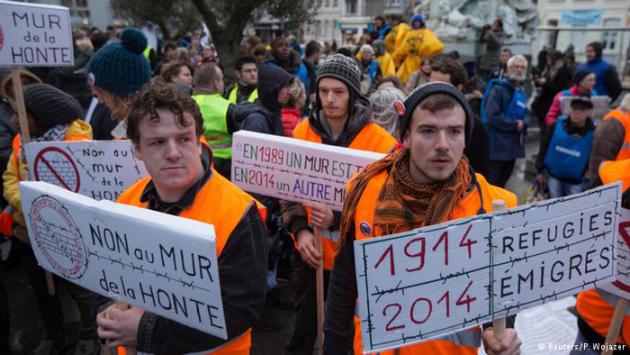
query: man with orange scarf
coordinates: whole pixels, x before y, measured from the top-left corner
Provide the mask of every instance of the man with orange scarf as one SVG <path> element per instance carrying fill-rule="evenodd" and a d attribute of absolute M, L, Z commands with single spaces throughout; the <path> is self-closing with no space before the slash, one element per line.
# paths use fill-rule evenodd
<path fill-rule="evenodd" d="M 443 82 L 430 82 L 416 89 L 405 102 L 405 108 L 400 127 L 404 145 L 402 149 L 368 166 L 350 182 L 347 188 L 341 224 L 341 247 L 336 257 L 330 280 L 324 327 L 324 350 L 326 354 L 341 354 L 346 352 L 348 340 L 354 336 L 354 354 L 362 353 L 361 347 L 360 322 L 355 318 L 353 331 L 352 322 L 357 302 L 356 275 L 354 260 L 353 241 L 403 232 L 447 221 L 492 211 L 492 200 L 503 199 L 508 207 L 516 206 L 516 195 L 503 189 L 490 185 L 483 176 L 474 173 L 463 153 L 466 144 L 470 142 L 473 126 L 473 113 L 462 93 L 451 85 Z M 519 352 L 520 341 L 513 329 L 508 329 L 501 341 L 495 340 L 492 327 L 482 331 L 478 326 L 436 339 L 380 353 L 415 354 L 476 354 L 483 339 L 488 354 L 515 354 Z"/>

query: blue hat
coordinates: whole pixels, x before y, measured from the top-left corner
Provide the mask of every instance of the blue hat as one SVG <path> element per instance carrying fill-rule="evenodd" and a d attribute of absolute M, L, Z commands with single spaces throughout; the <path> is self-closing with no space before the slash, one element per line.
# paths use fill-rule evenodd
<path fill-rule="evenodd" d="M 143 56 L 143 52 L 147 46 L 147 39 L 140 31 L 133 29 L 126 29 L 121 36 L 121 41 L 110 44 L 97 51 L 90 61 L 88 67 L 88 80 L 94 85 L 110 92 L 120 97 L 125 98 L 138 91 L 147 83 L 151 80 L 151 72 L 148 60 Z"/>
<path fill-rule="evenodd" d="M 416 15 L 412 17 L 410 23 L 414 29 L 422 28 L 425 27 L 424 22 L 425 22 L 423 16 L 421 15 Z M 420 27 L 414 27 L 413 23 L 417 21 L 422 23 L 421 24 Z"/>

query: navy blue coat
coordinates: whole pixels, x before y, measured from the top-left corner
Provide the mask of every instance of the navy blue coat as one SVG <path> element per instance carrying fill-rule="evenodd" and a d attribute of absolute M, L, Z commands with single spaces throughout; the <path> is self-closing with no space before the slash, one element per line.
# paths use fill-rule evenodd
<path fill-rule="evenodd" d="M 490 159 L 500 161 L 511 161 L 525 156 L 525 128 L 519 132 L 516 117 L 510 117 L 507 109 L 511 102 L 515 91 L 513 87 L 509 87 L 505 85 L 494 85 L 488 95 L 485 108 L 487 117 L 490 137 Z M 520 119 L 526 119 L 526 115 Z"/>

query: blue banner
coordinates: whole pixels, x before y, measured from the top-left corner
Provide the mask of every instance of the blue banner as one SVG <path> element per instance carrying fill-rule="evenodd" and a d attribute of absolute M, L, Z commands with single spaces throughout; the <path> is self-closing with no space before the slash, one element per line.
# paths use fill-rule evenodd
<path fill-rule="evenodd" d="M 602 10 L 573 10 L 569 11 L 563 11 L 561 21 L 563 24 L 574 25 L 579 25 L 583 26 L 601 23 L 602 17 Z"/>

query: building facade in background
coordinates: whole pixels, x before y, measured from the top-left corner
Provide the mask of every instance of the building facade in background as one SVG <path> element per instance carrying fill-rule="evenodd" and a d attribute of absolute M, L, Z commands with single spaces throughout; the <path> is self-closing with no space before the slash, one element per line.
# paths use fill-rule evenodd
<path fill-rule="evenodd" d="M 416 1 L 402 0 L 323 0 L 318 12 L 313 21 L 304 28 L 304 41 L 315 40 L 332 44 L 333 40 L 338 46 L 351 45 L 357 42 L 361 35 L 368 32 L 368 27 L 372 21 L 374 16 L 381 14 L 396 14 L 403 15 L 411 8 Z"/>
<path fill-rule="evenodd" d="M 600 41 L 604 46 L 604 59 L 616 64 L 619 71 L 623 70 L 628 58 L 628 53 L 630 42 L 630 1 L 626 0 L 538 0 L 538 9 L 540 20 L 540 25 L 537 39 L 534 43 L 533 53 L 537 53 L 546 43 L 564 52 L 572 43 L 577 62 L 584 61 L 584 49 L 586 44 L 593 41 Z"/>
<path fill-rule="evenodd" d="M 108 25 L 112 24 L 113 16 L 109 0 L 30 0 L 22 2 L 47 4 L 64 6 L 69 8 L 73 26 L 86 25 L 100 28 L 104 30 Z"/>

